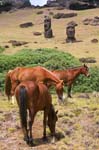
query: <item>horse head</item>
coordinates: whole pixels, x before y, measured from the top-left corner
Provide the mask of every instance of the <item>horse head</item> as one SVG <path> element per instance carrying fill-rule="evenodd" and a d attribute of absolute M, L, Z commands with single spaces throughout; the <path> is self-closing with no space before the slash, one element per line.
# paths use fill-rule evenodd
<path fill-rule="evenodd" d="M 52 141 L 54 144 L 55 140 L 55 131 L 56 123 L 58 119 L 57 115 L 58 111 L 58 109 L 56 112 L 52 104 L 51 105 L 48 116 L 48 123 L 47 121 L 48 125 L 48 126 L 50 130 L 52 137 Z"/>
<path fill-rule="evenodd" d="M 81 73 L 88 77 L 90 76 L 89 71 L 89 70 L 88 66 L 84 64 L 81 70 Z"/>
<path fill-rule="evenodd" d="M 63 80 L 60 80 L 60 82 L 56 84 L 56 90 L 58 97 L 58 101 L 60 101 L 58 102 L 63 101 L 63 88 L 64 84 Z"/>

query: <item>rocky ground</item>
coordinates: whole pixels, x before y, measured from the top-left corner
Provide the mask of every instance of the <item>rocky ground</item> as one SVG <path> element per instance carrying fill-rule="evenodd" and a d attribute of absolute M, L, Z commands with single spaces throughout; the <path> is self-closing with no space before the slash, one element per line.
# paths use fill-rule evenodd
<path fill-rule="evenodd" d="M 23 135 L 21 130 L 18 111 L 17 104 L 11 105 L 13 104 L 9 103 L 5 97 L 0 97 L 0 149 L 3 150 L 32 150 L 30 149 L 37 150 L 99 150 L 99 101 L 99 97 L 93 97 L 92 95 L 88 98 L 80 98 L 79 99 L 77 95 L 73 97 L 75 98 L 69 99 L 65 99 L 65 103 L 60 106 L 57 102 L 57 100 L 56 96 L 53 96 L 53 103 L 55 107 L 55 109 L 58 109 L 58 120 L 56 128 L 56 142 L 55 144 L 51 144 L 51 139 L 49 130 L 47 127 L 48 142 L 44 143 L 42 140 L 42 134 L 43 130 L 42 121 L 43 113 L 39 112 L 35 119 L 35 121 L 33 127 L 33 133 L 34 141 L 36 145 L 35 147 L 29 147 L 23 140 Z"/>

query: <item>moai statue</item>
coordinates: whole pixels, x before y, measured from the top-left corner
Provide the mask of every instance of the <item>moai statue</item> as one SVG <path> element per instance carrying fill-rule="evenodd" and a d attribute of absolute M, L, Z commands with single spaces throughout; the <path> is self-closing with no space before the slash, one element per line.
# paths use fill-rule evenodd
<path fill-rule="evenodd" d="M 67 36 L 66 41 L 67 43 L 71 43 L 76 42 L 75 33 L 75 27 L 78 25 L 73 21 L 72 21 L 68 23 L 66 28 L 66 32 Z"/>
<path fill-rule="evenodd" d="M 51 27 L 51 18 L 47 16 L 45 16 L 44 21 L 44 34 L 45 38 L 52 38 L 53 37 L 53 33 Z"/>

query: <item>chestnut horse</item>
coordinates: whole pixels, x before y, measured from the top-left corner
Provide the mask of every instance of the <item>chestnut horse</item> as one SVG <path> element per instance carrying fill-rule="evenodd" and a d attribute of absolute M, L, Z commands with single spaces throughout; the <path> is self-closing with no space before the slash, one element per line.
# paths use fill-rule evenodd
<path fill-rule="evenodd" d="M 6 77 L 5 88 L 5 92 L 8 97 L 9 100 L 10 96 L 13 96 L 14 94 L 15 89 L 19 83 L 21 83 L 23 81 L 28 81 L 28 80 L 32 81 L 36 81 L 37 83 L 41 81 L 42 82 L 46 84 L 49 82 L 51 82 L 52 85 L 55 85 L 57 94 L 58 96 L 58 100 L 61 101 L 63 100 L 63 81 L 61 80 L 57 77 L 50 71 L 43 67 L 39 66 L 35 67 L 18 67 L 11 71 L 7 73 Z"/>
<path fill-rule="evenodd" d="M 52 71 L 59 79 L 64 81 L 64 85 L 66 85 L 68 87 L 67 92 L 67 97 L 71 97 L 69 98 L 73 97 L 71 95 L 71 91 L 72 85 L 76 78 L 81 74 L 83 74 L 88 77 L 90 76 L 89 73 L 89 67 L 88 69 L 87 65 L 83 64 L 85 65 L 77 67 L 64 70 L 56 70 Z M 50 86 L 50 82 L 49 85 L 47 86 Z"/>
<path fill-rule="evenodd" d="M 43 124 L 44 130 L 43 135 L 43 139 L 46 140 L 46 130 L 47 116 L 48 118 L 48 125 L 51 132 L 52 138 L 53 140 L 51 141 L 55 142 L 55 129 L 57 118 L 57 110 L 56 113 L 52 104 L 52 98 L 49 92 L 47 86 L 42 83 L 38 83 L 31 81 L 25 81 L 23 82 L 22 82 L 16 87 L 15 92 L 15 97 L 16 97 L 19 108 L 21 124 L 23 130 L 24 138 L 24 139 L 27 143 L 28 144 L 32 146 L 34 145 L 33 141 L 32 132 L 32 127 L 34 120 L 35 117 L 37 112 L 43 110 L 44 112 L 44 117 Z M 27 110 L 29 113 L 29 121 L 27 121 Z M 27 129 L 28 127 L 26 126 L 29 126 L 29 130 Z"/>

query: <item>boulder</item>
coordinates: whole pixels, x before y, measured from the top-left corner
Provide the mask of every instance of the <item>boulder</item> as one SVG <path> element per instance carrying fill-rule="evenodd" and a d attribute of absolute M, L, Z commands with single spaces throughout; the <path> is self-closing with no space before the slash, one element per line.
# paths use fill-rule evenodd
<path fill-rule="evenodd" d="M 79 59 L 79 61 L 83 63 L 96 63 L 96 62 L 95 58 L 91 57 L 83 58 L 85 57 Z"/>
<path fill-rule="evenodd" d="M 28 42 L 22 41 L 11 40 L 7 42 L 12 44 L 12 46 L 20 46 L 28 44 Z"/>
<path fill-rule="evenodd" d="M 33 32 L 33 35 L 38 36 L 42 35 L 42 33 L 40 32 Z"/>
<path fill-rule="evenodd" d="M 64 18 L 68 18 L 77 16 L 77 13 L 58 13 L 54 15 L 53 14 L 53 18 L 58 19 Z"/>
<path fill-rule="evenodd" d="M 33 23 L 31 22 L 25 22 L 27 23 L 20 24 L 20 26 L 21 28 L 25 28 L 33 26 Z"/>
<path fill-rule="evenodd" d="M 86 25 L 99 26 L 99 16 L 95 16 L 94 18 L 87 18 L 83 20 L 83 24 Z"/>
<path fill-rule="evenodd" d="M 98 39 L 92 39 L 91 42 L 94 43 L 98 43 Z"/>

